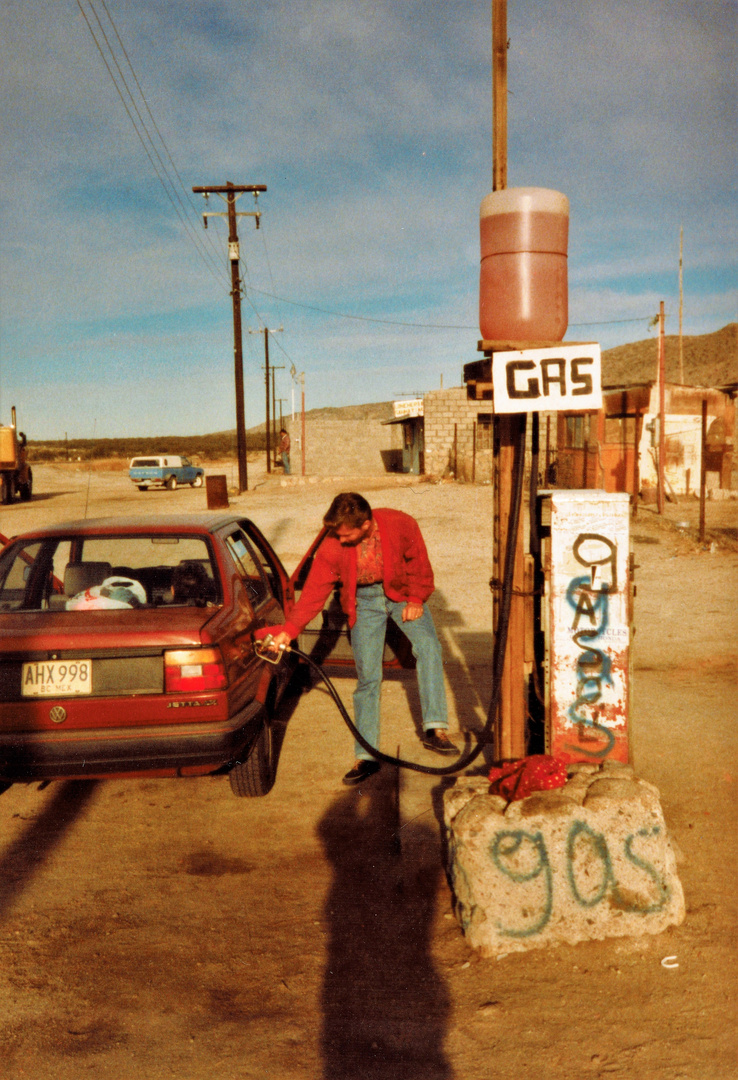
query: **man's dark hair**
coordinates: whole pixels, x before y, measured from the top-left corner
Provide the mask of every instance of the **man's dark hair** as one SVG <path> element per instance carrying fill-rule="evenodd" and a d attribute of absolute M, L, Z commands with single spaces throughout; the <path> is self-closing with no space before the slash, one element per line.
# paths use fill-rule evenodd
<path fill-rule="evenodd" d="M 335 529 L 343 525 L 347 525 L 353 528 L 359 527 L 372 518 L 372 510 L 366 499 L 360 494 L 353 492 L 344 492 L 335 497 L 323 519 L 324 524 L 330 529 Z"/>

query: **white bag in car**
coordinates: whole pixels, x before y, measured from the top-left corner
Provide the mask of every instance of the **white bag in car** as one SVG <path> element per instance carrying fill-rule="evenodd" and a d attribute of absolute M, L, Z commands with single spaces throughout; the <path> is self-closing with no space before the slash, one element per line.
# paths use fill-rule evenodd
<path fill-rule="evenodd" d="M 77 594 L 66 602 L 66 610 L 84 610 L 130 608 L 136 608 L 146 604 L 146 593 L 140 582 L 126 577 L 114 576 L 106 579 L 99 585 L 91 587 Z"/>

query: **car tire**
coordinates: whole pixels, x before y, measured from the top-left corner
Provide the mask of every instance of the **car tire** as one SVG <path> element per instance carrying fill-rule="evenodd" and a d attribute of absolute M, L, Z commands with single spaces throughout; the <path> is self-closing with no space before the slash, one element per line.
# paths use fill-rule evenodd
<path fill-rule="evenodd" d="M 198 475 L 191 483 L 191 487 L 196 488 L 200 488 L 203 484 L 203 479 L 202 475 Z"/>
<path fill-rule="evenodd" d="M 3 473 L 0 477 L 0 482 L 1 486 L 0 497 L 2 504 L 10 504 L 13 500 L 13 483 L 12 478 L 8 473 Z"/>
<path fill-rule="evenodd" d="M 33 483 L 32 472 L 29 471 L 29 478 L 27 483 L 19 485 L 19 493 L 21 501 L 30 501 L 32 497 L 32 489 Z"/>
<path fill-rule="evenodd" d="M 169 476 L 165 483 L 166 488 L 171 491 L 176 489 L 177 485 L 177 479 L 173 476 Z"/>
<path fill-rule="evenodd" d="M 276 764 L 271 723 L 267 717 L 264 722 L 246 760 L 235 764 L 228 773 L 232 793 L 240 797 L 259 797 L 267 795 L 272 788 L 276 778 Z"/>

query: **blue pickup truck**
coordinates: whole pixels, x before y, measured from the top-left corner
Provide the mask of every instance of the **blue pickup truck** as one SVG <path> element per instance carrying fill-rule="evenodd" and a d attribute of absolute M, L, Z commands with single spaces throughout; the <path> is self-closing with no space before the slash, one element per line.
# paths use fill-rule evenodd
<path fill-rule="evenodd" d="M 130 461 L 129 478 L 142 491 L 152 487 L 163 486 L 172 491 L 180 484 L 188 484 L 193 487 L 199 487 L 203 485 L 204 470 L 200 467 L 192 465 L 186 457 L 167 455 L 161 456 L 135 457 Z"/>

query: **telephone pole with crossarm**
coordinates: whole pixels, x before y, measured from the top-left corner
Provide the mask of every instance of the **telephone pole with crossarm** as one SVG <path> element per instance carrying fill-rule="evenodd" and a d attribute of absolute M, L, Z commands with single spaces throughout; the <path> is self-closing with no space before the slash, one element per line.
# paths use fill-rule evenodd
<path fill-rule="evenodd" d="M 203 212 L 204 227 L 207 228 L 207 217 L 227 217 L 229 228 L 228 251 L 231 273 L 231 293 L 233 308 L 237 448 L 239 483 L 239 493 L 248 490 L 247 454 L 246 441 L 244 395 L 241 314 L 241 283 L 239 269 L 240 254 L 237 227 L 237 218 L 247 216 L 254 217 L 257 229 L 259 225 L 260 214 L 258 210 L 247 212 L 236 212 L 236 201 L 243 193 L 251 192 L 257 200 L 259 194 L 267 191 L 266 185 L 235 185 L 229 181 L 225 185 L 193 186 L 192 191 L 204 195 L 207 201 L 209 194 L 218 194 L 227 204 L 227 212 Z"/>

